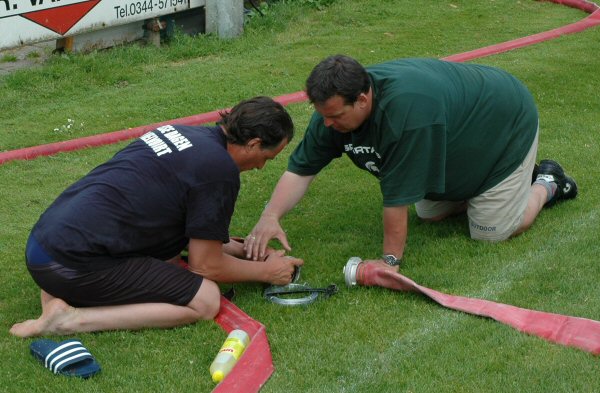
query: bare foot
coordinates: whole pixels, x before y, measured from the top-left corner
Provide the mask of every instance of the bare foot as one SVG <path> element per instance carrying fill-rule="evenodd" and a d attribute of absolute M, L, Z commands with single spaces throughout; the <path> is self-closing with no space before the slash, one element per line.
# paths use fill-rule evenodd
<path fill-rule="evenodd" d="M 70 306 L 61 299 L 55 298 L 44 303 L 42 314 L 37 320 L 28 320 L 21 323 L 14 324 L 10 330 L 10 333 L 23 338 L 28 337 L 38 336 L 46 334 L 68 334 L 72 332 L 66 327 L 66 323 L 74 319 L 76 315 L 76 309 Z"/>

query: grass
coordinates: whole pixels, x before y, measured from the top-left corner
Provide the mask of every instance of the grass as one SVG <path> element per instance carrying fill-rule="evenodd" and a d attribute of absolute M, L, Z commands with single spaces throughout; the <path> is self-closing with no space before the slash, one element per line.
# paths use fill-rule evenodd
<path fill-rule="evenodd" d="M 31 59 L 37 59 L 41 57 L 41 55 L 40 53 L 36 51 L 32 51 L 32 52 L 27 53 L 26 58 Z"/>
<path fill-rule="evenodd" d="M 17 61 L 17 57 L 14 55 L 10 54 L 6 54 L 1 57 L 0 58 L 0 62 L 15 62 Z"/>
<path fill-rule="evenodd" d="M 275 96 L 300 90 L 309 71 L 321 58 L 333 53 L 348 53 L 366 64 L 413 56 L 442 57 L 558 27 L 586 17 L 581 11 L 546 2 L 501 0 L 488 1 L 416 2 L 405 0 L 355 0 L 351 1 L 275 2 L 264 9 L 265 17 L 253 17 L 240 39 L 223 41 L 211 36 L 177 38 L 159 49 L 134 45 L 90 54 L 55 57 L 38 69 L 21 71 L 0 78 L 0 151 L 128 128 L 231 106 L 241 99 L 260 94 Z M 302 308 L 283 308 L 263 301 L 261 284 L 236 284 L 236 305 L 266 325 L 276 370 L 262 392 L 550 392 L 600 392 L 597 357 L 528 336 L 492 321 L 444 309 L 423 297 L 375 288 L 345 289 L 341 270 L 349 256 L 376 257 L 381 253 L 381 199 L 377 182 L 344 159 L 339 159 L 318 176 L 306 197 L 283 221 L 296 255 L 306 260 L 301 279 L 319 287 L 336 282 L 341 291 L 330 299 Z M 412 210 L 404 273 L 421 284 L 445 292 L 488 299 L 522 307 L 600 320 L 598 205 L 599 110 L 600 58 L 591 55 L 600 39 L 599 28 L 475 61 L 505 68 L 528 84 L 539 105 L 542 134 L 538 158 L 557 158 L 578 181 L 581 197 L 543 212 L 530 232 L 501 245 L 471 242 L 464 217 L 435 225 L 418 222 Z M 110 157 L 125 143 L 24 161 L 13 161 L 0 166 L 0 282 L 0 330 L 6 333 L 0 345 L 4 359 L 0 374 L 4 391 L 135 392 L 210 391 L 213 387 L 207 368 L 226 335 L 216 324 L 210 322 L 169 330 L 120 331 L 78 335 L 101 362 L 104 374 L 87 382 L 55 377 L 38 365 L 28 353 L 28 341 L 7 334 L 12 323 L 39 315 L 38 291 L 25 269 L 22 250 L 29 231 L 41 213 L 64 188 Z M 242 174 L 242 187 L 231 229 L 233 234 L 246 235 L 256 221 L 286 163 L 290 147 L 262 171 Z M 312 110 L 306 102 L 289 106 L 300 139 Z"/>

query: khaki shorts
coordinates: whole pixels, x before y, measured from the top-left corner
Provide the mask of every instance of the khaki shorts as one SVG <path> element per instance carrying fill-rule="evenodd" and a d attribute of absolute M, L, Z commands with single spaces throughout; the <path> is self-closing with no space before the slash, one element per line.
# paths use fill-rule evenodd
<path fill-rule="evenodd" d="M 499 184 L 483 193 L 467 201 L 467 213 L 471 238 L 478 240 L 499 241 L 508 239 L 521 225 L 528 202 L 531 190 L 532 173 L 537 153 L 539 130 L 527 155 L 519 167 L 510 175 Z M 419 218 L 428 219 L 459 211 L 465 203 L 464 201 L 438 201 L 422 200 L 414 204 Z"/>

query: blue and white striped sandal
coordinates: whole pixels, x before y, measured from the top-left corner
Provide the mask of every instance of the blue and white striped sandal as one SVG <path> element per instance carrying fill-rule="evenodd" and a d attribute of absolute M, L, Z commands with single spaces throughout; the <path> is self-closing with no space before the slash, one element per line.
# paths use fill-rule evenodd
<path fill-rule="evenodd" d="M 96 374 L 101 370 L 100 366 L 96 360 L 82 344 L 79 340 L 73 339 L 63 341 L 59 343 L 52 340 L 44 339 L 40 339 L 31 343 L 30 348 L 31 354 L 36 358 L 47 368 L 55 374 L 59 374 L 67 376 L 72 376 L 84 378 L 88 378 Z"/>

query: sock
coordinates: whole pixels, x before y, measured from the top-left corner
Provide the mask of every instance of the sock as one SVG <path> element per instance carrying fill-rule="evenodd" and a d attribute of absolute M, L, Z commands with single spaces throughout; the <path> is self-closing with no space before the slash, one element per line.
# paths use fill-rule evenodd
<path fill-rule="evenodd" d="M 532 184 L 537 184 L 541 185 L 545 187 L 547 191 L 547 199 L 546 203 L 550 201 L 554 196 L 558 187 L 556 183 L 554 182 L 550 182 L 542 179 L 538 179 Z"/>

